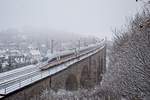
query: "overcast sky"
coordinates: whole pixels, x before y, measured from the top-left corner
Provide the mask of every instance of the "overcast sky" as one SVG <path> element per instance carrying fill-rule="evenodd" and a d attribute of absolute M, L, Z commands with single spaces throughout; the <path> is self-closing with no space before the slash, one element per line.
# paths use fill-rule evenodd
<path fill-rule="evenodd" d="M 122 25 L 126 22 L 126 17 L 133 15 L 139 10 L 139 5 L 141 4 L 134 2 L 137 0 L 0 0 L 0 30 L 6 29 L 9 28 L 15 28 L 20 29 L 24 27 L 48 28 L 50 29 L 66 31 L 67 32 L 72 32 L 84 34 L 91 34 L 96 35 L 100 37 L 105 35 L 111 37 L 111 29 L 117 28 Z"/>

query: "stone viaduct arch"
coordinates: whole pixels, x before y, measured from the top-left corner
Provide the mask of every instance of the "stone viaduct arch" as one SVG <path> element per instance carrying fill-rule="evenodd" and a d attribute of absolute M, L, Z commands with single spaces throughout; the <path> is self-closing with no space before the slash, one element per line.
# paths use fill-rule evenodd
<path fill-rule="evenodd" d="M 78 89 L 78 82 L 76 76 L 72 74 L 70 74 L 67 78 L 65 84 L 65 86 L 66 90 L 73 91 Z"/>

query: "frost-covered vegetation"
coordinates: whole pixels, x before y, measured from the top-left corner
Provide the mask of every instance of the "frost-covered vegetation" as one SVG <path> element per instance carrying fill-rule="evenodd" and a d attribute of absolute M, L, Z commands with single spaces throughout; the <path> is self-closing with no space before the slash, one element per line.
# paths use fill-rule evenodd
<path fill-rule="evenodd" d="M 94 100 L 116 100 L 121 98 L 125 98 L 128 100 L 140 100 L 147 97 L 148 99 L 149 100 L 148 96 L 150 96 L 150 9 L 148 8 L 141 13 L 138 13 L 134 18 L 130 20 L 129 24 L 128 25 L 127 24 L 125 29 L 119 31 L 115 31 L 116 36 L 115 36 L 113 45 L 109 59 L 109 66 L 106 73 L 105 74 L 102 81 L 101 86 L 98 86 L 90 90 L 80 90 L 75 92 L 59 91 L 57 93 L 53 91 L 45 91 L 41 96 L 42 100 Z"/>
<path fill-rule="evenodd" d="M 118 95 L 116 95 L 108 90 L 109 89 L 103 89 L 99 87 L 101 86 L 98 86 L 90 90 L 85 89 L 81 89 L 77 91 L 72 92 L 64 90 L 59 90 L 56 92 L 52 90 L 46 90 L 42 92 L 44 93 L 40 96 L 40 100 L 109 100 L 108 98 L 112 97 L 111 98 L 111 100 L 118 100 L 119 96 L 118 98 Z"/>
<path fill-rule="evenodd" d="M 149 9 L 145 9 L 142 13 L 138 14 L 133 18 L 135 19 L 131 19 L 129 25 L 128 24 L 125 30 L 117 31 L 115 31 L 116 37 L 115 35 L 112 51 L 110 57 L 110 59 L 109 68 L 104 77 L 103 83 L 103 87 L 107 87 L 111 90 L 115 91 L 115 93 L 125 97 L 128 99 L 135 98 L 142 98 L 150 95 L 150 11 Z"/>

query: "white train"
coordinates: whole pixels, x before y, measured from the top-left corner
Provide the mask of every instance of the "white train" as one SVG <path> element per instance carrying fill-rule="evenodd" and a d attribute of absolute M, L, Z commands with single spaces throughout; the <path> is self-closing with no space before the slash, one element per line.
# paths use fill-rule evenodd
<path fill-rule="evenodd" d="M 95 44 L 97 45 L 90 45 L 86 47 L 82 47 L 77 49 L 68 50 L 54 53 L 52 54 L 48 57 L 43 58 L 40 64 L 39 63 L 39 67 L 41 70 L 45 70 L 53 67 L 57 65 L 61 64 L 65 62 L 76 58 L 89 52 L 91 52 L 91 51 L 100 47 L 100 44 Z"/>

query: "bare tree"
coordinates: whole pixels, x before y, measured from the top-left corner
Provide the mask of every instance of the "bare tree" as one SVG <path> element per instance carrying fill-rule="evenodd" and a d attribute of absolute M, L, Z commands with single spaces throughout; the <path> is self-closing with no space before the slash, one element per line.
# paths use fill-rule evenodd
<path fill-rule="evenodd" d="M 150 14 L 149 9 L 145 9 L 142 14 L 137 14 L 135 18 L 130 22 L 126 31 L 120 30 L 122 31 L 115 31 L 116 37 L 115 37 L 111 55 L 110 57 L 110 61 L 109 68 L 105 76 L 103 81 L 103 85 L 104 87 L 108 87 L 110 88 L 118 94 L 124 96 L 129 99 L 134 98 L 142 98 L 147 95 L 150 95 L 150 47 Z"/>

